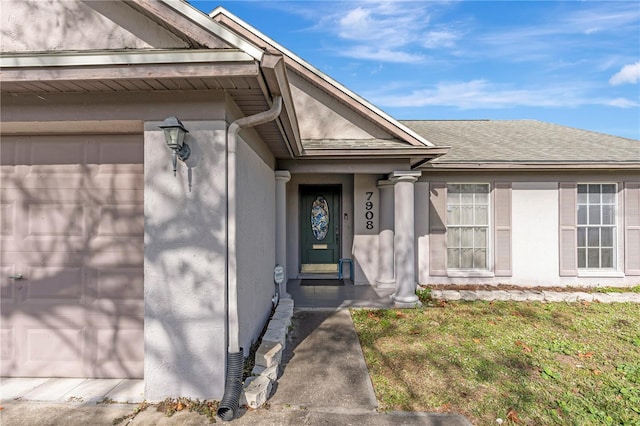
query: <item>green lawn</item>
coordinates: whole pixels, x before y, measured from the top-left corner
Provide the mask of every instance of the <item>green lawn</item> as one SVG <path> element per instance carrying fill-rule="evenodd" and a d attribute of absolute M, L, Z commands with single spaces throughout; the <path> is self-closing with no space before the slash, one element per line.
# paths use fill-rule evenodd
<path fill-rule="evenodd" d="M 378 310 L 356 309 L 352 312 L 381 410 L 400 410 L 462 413 L 476 425 L 495 425 L 498 418 L 505 424 L 547 425 L 551 424 L 574 425 L 606 424 L 617 425 L 640 425 L 640 305 L 633 304 L 490 302 L 442 302 L 432 307 L 402 310 Z"/>

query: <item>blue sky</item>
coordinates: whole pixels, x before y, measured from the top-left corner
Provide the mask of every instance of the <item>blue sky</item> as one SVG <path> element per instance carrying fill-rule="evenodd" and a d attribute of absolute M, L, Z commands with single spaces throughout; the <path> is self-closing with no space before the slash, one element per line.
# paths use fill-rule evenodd
<path fill-rule="evenodd" d="M 534 119 L 636 139 L 640 139 L 640 2 L 636 1 L 504 1 L 500 2 L 468 1 L 429 2 L 425 1 L 194 1 L 190 4 L 207 13 L 220 5 L 302 58 L 397 119 Z"/>

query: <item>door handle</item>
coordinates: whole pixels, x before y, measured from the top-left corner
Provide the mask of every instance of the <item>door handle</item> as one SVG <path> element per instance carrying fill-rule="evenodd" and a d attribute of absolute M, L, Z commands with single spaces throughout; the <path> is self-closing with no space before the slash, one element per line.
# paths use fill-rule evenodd
<path fill-rule="evenodd" d="M 17 280 L 21 280 L 23 279 L 23 275 L 19 273 L 17 274 L 13 274 L 8 276 L 9 279 Z"/>

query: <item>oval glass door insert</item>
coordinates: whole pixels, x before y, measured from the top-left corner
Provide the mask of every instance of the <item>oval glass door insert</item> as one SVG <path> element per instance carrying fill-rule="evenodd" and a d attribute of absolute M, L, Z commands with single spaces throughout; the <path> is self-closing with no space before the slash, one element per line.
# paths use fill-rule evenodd
<path fill-rule="evenodd" d="M 314 237 L 319 241 L 324 240 L 328 232 L 329 226 L 329 207 L 325 198 L 319 195 L 313 202 L 311 210 L 311 224 Z"/>

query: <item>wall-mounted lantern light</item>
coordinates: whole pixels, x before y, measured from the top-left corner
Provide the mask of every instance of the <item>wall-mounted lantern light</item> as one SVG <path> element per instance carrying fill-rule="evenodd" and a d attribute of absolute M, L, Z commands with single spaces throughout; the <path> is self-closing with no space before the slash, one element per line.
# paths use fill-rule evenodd
<path fill-rule="evenodd" d="M 164 132 L 165 140 L 168 147 L 173 150 L 173 166 L 174 176 L 176 175 L 177 163 L 177 157 L 184 161 L 188 159 L 191 151 L 188 145 L 184 141 L 185 137 L 188 132 L 178 118 L 174 116 L 170 116 L 163 121 L 163 123 L 159 126 Z"/>

